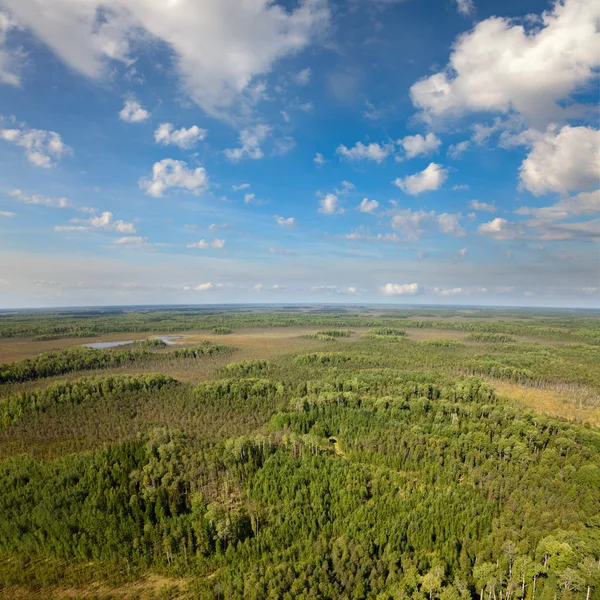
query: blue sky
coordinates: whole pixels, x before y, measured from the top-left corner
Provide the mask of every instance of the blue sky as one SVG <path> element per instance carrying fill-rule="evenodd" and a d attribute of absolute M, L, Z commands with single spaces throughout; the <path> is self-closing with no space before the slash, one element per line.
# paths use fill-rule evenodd
<path fill-rule="evenodd" d="M 0 0 L 0 307 L 167 303 L 359 302 L 598 307 L 600 303 L 598 74 L 600 43 L 596 25 L 600 9 L 592 0 L 537 1 L 417 0 L 309 0 L 276 3 L 263 0 L 83 0 Z"/>

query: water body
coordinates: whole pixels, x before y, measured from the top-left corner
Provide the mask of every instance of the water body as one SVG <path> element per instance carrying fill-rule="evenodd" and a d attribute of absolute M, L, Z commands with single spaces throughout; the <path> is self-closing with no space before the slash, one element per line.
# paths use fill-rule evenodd
<path fill-rule="evenodd" d="M 124 341 L 104 342 L 98 342 L 92 343 L 84 344 L 82 345 L 89 348 L 100 349 L 109 348 L 118 346 L 131 344 L 135 340 L 128 340 Z"/>
<path fill-rule="evenodd" d="M 142 340 L 126 340 L 124 341 L 102 342 L 98 342 L 83 344 L 83 346 L 90 348 L 98 349 L 102 349 L 114 347 L 131 344 L 137 341 L 144 341 Z M 181 339 L 185 336 L 160 336 L 155 338 L 148 338 L 151 339 L 158 339 L 162 340 L 165 344 L 170 345 L 175 345 L 180 342 L 171 341 Z"/>

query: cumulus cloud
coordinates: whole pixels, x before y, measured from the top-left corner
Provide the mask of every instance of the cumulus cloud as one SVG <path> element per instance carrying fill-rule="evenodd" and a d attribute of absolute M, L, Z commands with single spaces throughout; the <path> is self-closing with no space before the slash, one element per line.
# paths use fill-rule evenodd
<path fill-rule="evenodd" d="M 251 97 L 259 76 L 268 74 L 277 60 L 299 52 L 313 42 L 329 26 L 330 14 L 326 0 L 302 0 L 291 10 L 271 1 L 247 2 L 243 0 L 180 0 L 176 2 L 141 2 L 137 0 L 89 0 L 85 2 L 47 0 L 42 4 L 37 0 L 3 0 L 3 4 L 52 49 L 70 67 L 91 78 L 100 78 L 107 74 L 110 60 L 129 64 L 136 59 L 135 52 L 160 40 L 172 52 L 174 67 L 185 90 L 203 110 L 218 116 L 241 101 L 245 95 Z"/>
<path fill-rule="evenodd" d="M 270 126 L 261 124 L 245 129 L 240 132 L 239 137 L 240 146 L 236 148 L 226 149 L 224 151 L 225 156 L 232 162 L 237 162 L 244 158 L 255 159 L 263 158 L 264 153 L 261 147 L 262 142 L 271 134 L 272 130 Z"/>
<path fill-rule="evenodd" d="M 127 236 L 116 239 L 113 243 L 119 245 L 136 245 L 140 244 L 147 243 L 148 239 L 140 236 Z"/>
<path fill-rule="evenodd" d="M 432 162 L 421 172 L 401 178 L 397 178 L 393 183 L 407 194 L 412 195 L 416 195 L 428 191 L 433 191 L 439 189 L 447 178 L 448 174 L 448 170 L 441 165 Z"/>
<path fill-rule="evenodd" d="M 571 191 L 587 190 L 597 187 L 599 179 L 600 151 L 600 131 L 592 128 L 580 126 L 578 127 L 564 126 L 560 131 L 550 128 L 543 134 L 533 134 L 532 149 L 522 164 L 520 171 L 521 186 L 538 196 L 550 192 L 565 194 Z"/>
<path fill-rule="evenodd" d="M 0 211 L 0 216 L 8 218 L 11 218 L 16 216 L 16 213 L 8 211 Z"/>
<path fill-rule="evenodd" d="M 462 155 L 462 154 L 468 150 L 471 144 L 471 140 L 465 140 L 453 145 L 448 146 L 447 154 L 450 158 L 455 159 L 459 159 Z"/>
<path fill-rule="evenodd" d="M 60 226 L 55 226 L 54 230 L 58 232 L 80 231 L 84 231 L 88 232 L 97 230 L 112 231 L 125 234 L 132 234 L 136 233 L 136 229 L 133 223 L 120 220 L 114 220 L 113 212 L 105 211 L 98 216 L 87 219 L 74 218 L 69 221 L 72 225 Z"/>
<path fill-rule="evenodd" d="M 278 225 L 282 227 L 292 227 L 296 225 L 297 224 L 296 220 L 292 217 L 285 218 L 274 214 L 274 218 L 277 224 Z"/>
<path fill-rule="evenodd" d="M 336 154 L 338 154 L 344 158 L 351 160 L 371 160 L 380 163 L 394 152 L 394 144 L 384 144 L 372 143 L 365 145 L 361 142 L 357 142 L 354 147 L 349 148 L 342 144 L 336 150 Z"/>
<path fill-rule="evenodd" d="M 208 177 L 203 167 L 189 168 L 186 162 L 172 159 L 163 159 L 153 165 L 152 178 L 143 178 L 139 180 L 139 187 L 145 190 L 148 195 L 155 197 L 161 197 L 165 191 L 171 188 L 180 188 L 196 195 L 203 193 L 208 187 Z"/>
<path fill-rule="evenodd" d="M 373 213 L 379 206 L 379 202 L 376 200 L 369 200 L 365 197 L 361 202 L 359 206 L 357 207 L 360 212 L 369 213 Z"/>
<path fill-rule="evenodd" d="M 425 232 L 425 230 L 437 226 L 441 233 L 458 237 L 462 237 L 466 234 L 459 223 L 462 218 L 462 213 L 446 213 L 438 214 L 434 211 L 426 211 L 422 210 L 414 211 L 411 209 L 401 209 L 393 212 L 391 220 L 391 227 L 402 234 L 402 241 L 415 241 L 421 237 Z"/>
<path fill-rule="evenodd" d="M 225 287 L 225 284 L 208 282 L 206 283 L 199 284 L 195 286 L 184 286 L 183 289 L 185 291 L 197 291 L 201 292 L 213 290 Z"/>
<path fill-rule="evenodd" d="M 186 247 L 188 248 L 209 249 L 222 249 L 225 245 L 225 241 L 221 239 L 215 238 L 213 241 L 209 241 L 202 239 L 195 243 L 188 244 Z"/>
<path fill-rule="evenodd" d="M 164 145 L 175 145 L 183 149 L 191 149 L 200 141 L 204 140 L 207 134 L 207 130 L 194 125 L 189 128 L 182 128 L 175 130 L 174 126 L 170 123 L 162 123 L 156 130 L 154 134 L 154 138 L 157 143 Z"/>
<path fill-rule="evenodd" d="M 531 216 L 539 220 L 562 220 L 574 215 L 591 215 L 600 212 L 600 189 L 592 192 L 583 192 L 573 197 L 563 198 L 558 202 L 550 206 L 537 208 L 521 207 L 515 210 L 515 214 Z"/>
<path fill-rule="evenodd" d="M 71 148 L 64 143 L 61 137 L 57 132 L 33 129 L 4 128 L 0 127 L 0 139 L 13 143 L 25 149 L 25 154 L 30 163 L 40 167 L 47 168 L 51 167 L 55 165 L 55 161 L 72 152 Z"/>
<path fill-rule="evenodd" d="M 518 238 L 520 235 L 517 225 L 503 218 L 497 217 L 491 221 L 480 225 L 477 230 L 479 234 L 489 236 L 497 240 L 510 240 Z"/>
<path fill-rule="evenodd" d="M 398 141 L 398 145 L 404 149 L 404 158 L 409 159 L 418 156 L 426 156 L 437 152 L 442 142 L 436 135 L 430 132 L 425 137 L 419 134 L 412 136 L 407 136 L 399 140 Z"/>
<path fill-rule="evenodd" d="M 24 193 L 19 189 L 14 189 L 8 193 L 8 195 L 26 204 L 39 205 L 55 208 L 74 208 L 70 201 L 66 197 L 56 198 L 56 199 L 47 197 L 42 195 L 28 195 Z"/>
<path fill-rule="evenodd" d="M 385 295 L 394 296 L 396 295 L 401 296 L 413 296 L 418 294 L 421 290 L 420 286 L 417 283 L 405 284 L 388 283 L 380 288 L 381 293 Z"/>
<path fill-rule="evenodd" d="M 326 215 L 341 214 L 345 211 L 340 205 L 339 197 L 332 193 L 328 193 L 320 202 L 319 212 Z"/>
<path fill-rule="evenodd" d="M 466 233 L 460 225 L 461 214 L 454 214 L 444 213 L 437 216 L 437 220 L 440 231 L 445 234 L 457 237 L 462 237 L 466 235 Z"/>
<path fill-rule="evenodd" d="M 471 208 L 477 211 L 486 211 L 492 213 L 497 212 L 497 207 L 493 203 L 489 203 L 481 202 L 477 200 L 473 200 L 468 204 Z"/>
<path fill-rule="evenodd" d="M 336 195 L 341 196 L 349 194 L 349 193 L 355 189 L 355 185 L 347 180 L 343 180 L 341 183 L 339 189 L 337 186 L 334 191 Z"/>
<path fill-rule="evenodd" d="M 398 211 L 392 216 L 391 227 L 401 232 L 407 241 L 413 241 L 418 239 L 424 232 L 423 226 L 435 219 L 435 212 L 431 211 L 427 212 L 423 210 L 415 211 L 411 209 L 403 209 Z"/>
<path fill-rule="evenodd" d="M 317 152 L 315 157 L 313 160 L 317 166 L 321 166 L 327 163 L 327 161 L 321 153 Z"/>
<path fill-rule="evenodd" d="M 243 190 L 250 188 L 250 184 L 248 183 L 241 183 L 243 184 L 236 185 L 232 185 L 232 188 L 234 192 L 240 191 Z"/>
<path fill-rule="evenodd" d="M 126 101 L 124 106 L 119 113 L 119 118 L 123 121 L 130 123 L 136 123 L 144 121 L 150 117 L 150 113 L 146 110 L 134 99 L 130 99 Z"/>
<path fill-rule="evenodd" d="M 552 10 L 544 12 L 539 20 L 529 20 L 529 26 L 506 18 L 492 17 L 480 22 L 470 31 L 460 36 L 455 43 L 447 68 L 414 84 L 410 91 L 413 104 L 422 111 L 426 119 L 461 114 L 469 111 L 518 112 L 537 127 L 561 116 L 564 110 L 559 106 L 581 87 L 592 81 L 595 69 L 600 61 L 596 24 L 600 11 L 596 0 L 566 0 L 555 3 Z"/>

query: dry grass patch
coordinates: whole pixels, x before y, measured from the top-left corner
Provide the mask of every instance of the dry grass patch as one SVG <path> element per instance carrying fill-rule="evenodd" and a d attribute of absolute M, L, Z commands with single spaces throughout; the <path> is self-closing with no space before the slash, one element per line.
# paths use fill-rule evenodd
<path fill-rule="evenodd" d="M 575 402 L 572 393 L 550 388 L 540 389 L 518 384 L 491 379 L 487 379 L 488 383 L 495 389 L 498 395 L 512 399 L 537 412 L 581 423 L 589 423 L 596 426 L 600 426 L 600 409 L 592 406 L 586 406 Z"/>
<path fill-rule="evenodd" d="M 405 328 L 406 336 L 408 339 L 417 341 L 433 339 L 444 339 L 463 340 L 464 338 L 469 332 L 436 329 L 414 328 Z M 402 327 L 400 323 L 398 327 Z"/>
<path fill-rule="evenodd" d="M 18 587 L 10 587 L 0 591 L 0 599 L 26 600 L 33 599 L 53 600 L 76 599 L 110 599 L 121 600 L 162 599 L 177 600 L 189 597 L 187 590 L 190 583 L 190 579 L 174 579 L 155 574 L 151 574 L 142 579 L 118 586 L 112 586 L 99 582 L 92 582 L 80 588 L 61 588 L 55 587 L 42 589 L 36 592 Z"/>

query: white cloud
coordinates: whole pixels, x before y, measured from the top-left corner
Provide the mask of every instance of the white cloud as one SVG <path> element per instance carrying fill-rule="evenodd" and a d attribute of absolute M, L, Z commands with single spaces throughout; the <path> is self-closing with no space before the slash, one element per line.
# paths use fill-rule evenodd
<path fill-rule="evenodd" d="M 130 99 L 126 101 L 124 106 L 119 113 L 120 120 L 130 123 L 136 123 L 144 121 L 150 117 L 150 113 L 146 110 L 134 99 Z"/>
<path fill-rule="evenodd" d="M 19 189 L 16 189 L 9 192 L 8 195 L 26 204 L 39 205 L 55 208 L 74 208 L 70 201 L 65 197 L 55 199 L 39 195 L 28 195 L 24 193 Z"/>
<path fill-rule="evenodd" d="M 185 286 L 182 288 L 186 291 L 199 291 L 201 292 L 208 291 L 224 287 L 226 286 L 223 284 L 217 284 L 210 282 L 206 282 L 208 283 L 204 283 L 194 286 Z"/>
<path fill-rule="evenodd" d="M 412 296 L 416 295 L 421 291 L 420 286 L 416 283 L 406 284 L 402 284 L 388 283 L 380 288 L 381 293 L 385 295 L 403 295 Z"/>
<path fill-rule="evenodd" d="M 379 206 L 379 202 L 376 200 L 369 200 L 365 197 L 361 202 L 359 206 L 357 207 L 360 212 L 369 213 L 373 213 Z"/>
<path fill-rule="evenodd" d="M 221 223 L 215 223 L 211 224 L 208 228 L 210 231 L 214 231 L 220 229 L 226 228 L 230 226 L 230 223 L 224 222 L 219 222 Z"/>
<path fill-rule="evenodd" d="M 412 136 L 407 136 L 399 140 L 398 141 L 398 145 L 404 149 L 405 153 L 404 158 L 409 159 L 418 156 L 426 156 L 436 152 L 439 148 L 442 142 L 436 135 L 430 132 L 425 137 L 419 134 Z"/>
<path fill-rule="evenodd" d="M 534 135 L 532 149 L 522 164 L 520 171 L 521 185 L 537 196 L 550 192 L 565 194 L 570 191 L 588 190 L 597 187 L 599 179 L 600 151 L 600 131 L 587 127 L 577 127 L 565 126 L 557 133 L 551 128 L 543 134 Z"/>
<path fill-rule="evenodd" d="M 341 196 L 346 195 L 355 189 L 355 185 L 347 180 L 343 180 L 341 183 L 339 189 L 337 186 L 334 190 L 336 195 Z"/>
<path fill-rule="evenodd" d="M 270 126 L 261 124 L 245 129 L 240 132 L 239 137 L 240 147 L 227 149 L 223 150 L 225 155 L 231 162 L 236 162 L 244 158 L 255 159 L 263 158 L 264 153 L 261 147 L 262 142 L 271 134 L 272 130 Z"/>
<path fill-rule="evenodd" d="M 255 194 L 253 193 L 248 193 L 244 195 L 244 202 L 245 204 L 249 204 L 253 202 L 255 199 Z"/>
<path fill-rule="evenodd" d="M 503 218 L 497 217 L 491 221 L 480 225 L 477 230 L 480 235 L 488 235 L 497 240 L 510 240 L 518 238 L 520 234 L 515 223 L 510 222 Z"/>
<path fill-rule="evenodd" d="M 47 168 L 54 166 L 53 160 L 59 159 L 63 156 L 72 152 L 71 148 L 64 143 L 61 137 L 57 132 L 33 129 L 10 129 L 0 128 L 0 139 L 13 143 L 24 148 L 27 159 L 36 166 Z"/>
<path fill-rule="evenodd" d="M 99 230 L 112 231 L 125 234 L 131 234 L 136 233 L 136 229 L 133 223 L 127 222 L 120 220 L 114 220 L 113 213 L 106 211 L 99 216 L 88 219 L 73 218 L 69 222 L 74 225 L 59 226 L 55 226 L 54 230 L 59 232 L 78 231 L 90 231 Z"/>
<path fill-rule="evenodd" d="M 240 191 L 243 190 L 250 188 L 250 184 L 248 183 L 241 183 L 243 184 L 236 185 L 232 185 L 232 188 L 234 192 Z"/>
<path fill-rule="evenodd" d="M 397 178 L 393 183 L 409 195 L 416 195 L 426 191 L 438 190 L 447 178 L 448 174 L 448 170 L 441 165 L 432 162 L 421 172 L 401 178 Z"/>
<path fill-rule="evenodd" d="M 600 62 L 596 24 L 600 11 L 597 0 L 567 0 L 555 3 L 553 10 L 542 13 L 541 21 L 531 20 L 527 30 L 521 22 L 499 17 L 492 17 L 480 22 L 470 31 L 460 36 L 455 43 L 447 68 L 414 84 L 410 91 L 413 104 L 422 110 L 426 119 L 464 113 L 468 111 L 519 112 L 535 125 L 543 125 L 563 114 L 560 103 L 569 99 L 574 92 L 594 79 L 594 70 Z"/>
<path fill-rule="evenodd" d="M 360 227 L 359 229 L 343 236 L 343 238 L 349 241 L 362 241 L 370 243 L 398 243 L 407 241 L 394 233 L 390 233 L 384 234 L 380 233 L 373 235 L 367 232 L 365 233 Z"/>
<path fill-rule="evenodd" d="M 211 249 L 222 249 L 225 245 L 225 241 L 221 239 L 215 238 L 212 242 L 202 239 L 195 243 L 188 244 L 186 247 L 188 248 Z"/>
<path fill-rule="evenodd" d="M 297 223 L 293 217 L 291 217 L 285 218 L 274 214 L 274 218 L 277 224 L 278 225 L 284 227 L 292 227 L 296 225 Z"/>
<path fill-rule="evenodd" d="M 465 140 L 455 144 L 448 147 L 447 154 L 451 159 L 459 159 L 462 155 L 465 152 L 469 149 L 471 142 L 470 140 Z"/>
<path fill-rule="evenodd" d="M 445 213 L 438 215 L 437 219 L 439 228 L 441 232 L 447 235 L 451 235 L 457 237 L 462 237 L 466 235 L 466 233 L 460 225 L 461 214 L 454 214 Z"/>
<path fill-rule="evenodd" d="M 275 255 L 290 256 L 295 254 L 296 253 L 292 251 L 284 248 L 270 247 L 269 249 L 269 253 Z"/>
<path fill-rule="evenodd" d="M 540 220 L 559 220 L 568 218 L 573 215 L 591 215 L 600 212 L 600 189 L 592 192 L 583 192 L 574 197 L 570 197 L 564 198 L 555 204 L 547 207 L 536 208 L 522 207 L 518 208 L 515 213 L 521 215 L 528 215 Z"/>
<path fill-rule="evenodd" d="M 291 151 L 296 146 L 296 142 L 293 137 L 287 136 L 282 138 L 274 140 L 272 155 L 277 156 L 284 155 Z"/>
<path fill-rule="evenodd" d="M 364 291 L 352 286 L 348 287 L 341 287 L 334 285 L 314 285 L 309 288 L 309 292 L 313 293 L 342 294 L 342 295 L 347 294 L 354 295 Z"/>
<path fill-rule="evenodd" d="M 344 210 L 340 205 L 339 198 L 335 195 L 329 192 L 320 202 L 320 207 L 319 212 L 328 215 L 338 214 L 342 214 Z"/>
<path fill-rule="evenodd" d="M 317 152 L 315 158 L 313 159 L 315 163 L 317 166 L 321 166 L 327 163 L 327 161 L 322 154 Z"/>
<path fill-rule="evenodd" d="M 0 216 L 8 218 L 11 218 L 16 216 L 16 213 L 8 211 L 0 211 Z"/>
<path fill-rule="evenodd" d="M 477 200 L 473 200 L 468 204 L 471 208 L 477 211 L 486 211 L 492 213 L 497 212 L 497 207 L 493 203 L 489 203 L 481 202 Z"/>
<path fill-rule="evenodd" d="M 11 30 L 18 29 L 18 22 L 7 13 L 0 11 L 0 83 L 16 86 L 20 86 L 21 81 L 19 73 L 23 57 L 22 52 L 15 50 L 9 50 L 6 45 L 8 34 Z"/>
<path fill-rule="evenodd" d="M 488 289 L 484 287 L 462 288 L 463 287 L 448 288 L 434 287 L 432 291 L 435 295 L 443 297 L 448 297 L 460 295 L 461 296 L 470 296 L 476 294 L 484 294 L 488 292 Z"/>
<path fill-rule="evenodd" d="M 183 149 L 191 149 L 200 141 L 204 140 L 207 134 L 207 130 L 194 125 L 188 129 L 184 128 L 176 130 L 171 123 L 162 123 L 156 130 L 154 134 L 154 138 L 157 143 L 164 145 L 175 145 Z"/>
<path fill-rule="evenodd" d="M 468 253 L 468 249 L 466 248 L 462 248 L 457 253 L 460 258 L 464 258 L 466 257 Z"/>
<path fill-rule="evenodd" d="M 417 239 L 424 233 L 423 226 L 435 219 L 435 211 L 427 212 L 423 210 L 413 212 L 411 209 L 402 209 L 393 215 L 391 222 L 392 227 L 402 233 L 407 241 L 413 241 Z"/>
<path fill-rule="evenodd" d="M 174 2 L 127 0 L 88 0 L 84 2 L 68 0 L 45 0 L 42 5 L 38 0 L 3 0 L 3 4 L 18 17 L 22 25 L 29 27 L 71 67 L 89 77 L 100 78 L 110 70 L 106 67 L 111 59 L 130 64 L 135 59 L 134 50 L 153 47 L 158 39 L 172 52 L 174 66 L 183 87 L 197 104 L 207 112 L 221 116 L 224 109 L 232 108 L 245 95 L 251 98 L 259 76 L 268 74 L 277 60 L 300 52 L 315 40 L 329 25 L 330 14 L 326 0 L 301 0 L 292 10 L 264 0 L 249 2 L 242 0 L 180 0 Z"/>
<path fill-rule="evenodd" d="M 310 80 L 312 72 L 310 68 L 305 68 L 296 74 L 294 78 L 295 82 L 299 85 L 304 86 L 308 84 Z"/>
<path fill-rule="evenodd" d="M 470 189 L 468 184 L 458 184 L 451 187 L 452 191 L 461 191 Z"/>
<path fill-rule="evenodd" d="M 119 238 L 112 243 L 122 245 L 135 245 L 145 243 L 148 241 L 146 238 L 139 236 L 128 236 Z"/>
<path fill-rule="evenodd" d="M 254 290 L 258 291 L 263 290 L 261 289 L 265 286 L 261 283 L 257 284 L 256 283 L 253 287 Z"/>
<path fill-rule="evenodd" d="M 372 160 L 378 163 L 380 163 L 391 154 L 394 152 L 394 144 L 384 144 L 372 143 L 365 145 L 361 142 L 357 142 L 354 147 L 348 149 L 345 145 L 341 145 L 336 149 L 336 153 L 345 158 L 352 160 Z"/>
<path fill-rule="evenodd" d="M 455 288 L 444 288 L 435 287 L 432 292 L 437 295 L 445 297 L 457 295 L 464 295 L 464 291 L 461 287 Z"/>
<path fill-rule="evenodd" d="M 457 11 L 462 15 L 467 17 L 473 15 L 475 8 L 472 0 L 456 0 L 457 7 Z"/>
<path fill-rule="evenodd" d="M 155 197 L 160 197 L 170 188 L 182 188 L 196 195 L 203 193 L 208 187 L 208 177 L 204 168 L 200 167 L 193 169 L 188 168 L 187 162 L 170 159 L 164 159 L 153 164 L 152 179 L 146 178 L 139 179 L 139 187 L 145 190 L 148 195 Z"/>

